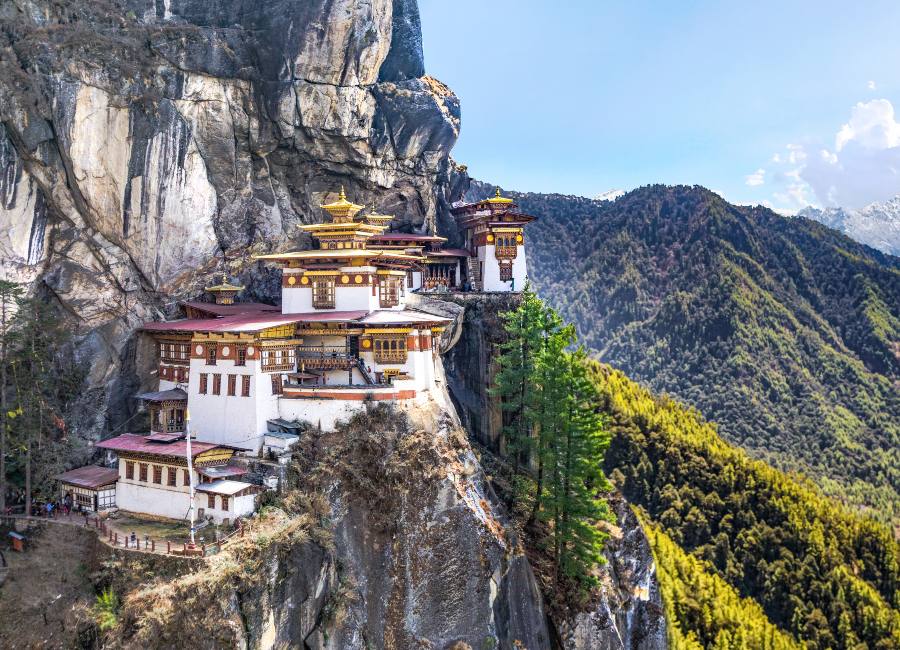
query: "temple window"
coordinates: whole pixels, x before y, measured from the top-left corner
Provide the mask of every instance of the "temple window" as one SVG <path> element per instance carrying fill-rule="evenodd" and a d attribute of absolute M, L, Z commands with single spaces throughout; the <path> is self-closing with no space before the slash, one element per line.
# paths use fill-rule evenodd
<path fill-rule="evenodd" d="M 225 495 L 222 495 L 221 498 L 222 505 L 221 509 L 224 511 L 228 511 L 229 507 L 229 497 Z"/>
<path fill-rule="evenodd" d="M 167 484 L 170 486 L 177 486 L 177 478 L 176 469 L 171 467 L 167 469 Z"/>
<path fill-rule="evenodd" d="M 147 464 L 140 463 L 139 466 L 139 480 L 143 482 L 147 482 L 148 478 L 148 468 Z"/>
<path fill-rule="evenodd" d="M 125 465 L 125 478 L 133 481 L 134 475 L 134 463 L 126 460 Z"/>
<path fill-rule="evenodd" d="M 162 466 L 153 465 L 153 484 L 162 484 Z"/>
<path fill-rule="evenodd" d="M 313 281 L 312 285 L 313 299 L 313 307 L 317 309 L 333 309 L 335 306 L 335 282 L 333 278 L 321 278 Z"/>
<path fill-rule="evenodd" d="M 185 468 L 183 471 L 183 483 L 186 487 L 190 484 L 190 480 L 189 471 Z"/>
<path fill-rule="evenodd" d="M 381 279 L 379 283 L 379 298 L 381 307 L 391 307 L 399 305 L 399 301 L 401 293 L 402 279 L 395 277 L 387 277 Z"/>
<path fill-rule="evenodd" d="M 198 390 L 199 394 L 207 394 L 208 375 L 206 373 L 202 373 L 199 377 L 199 388 Z"/>
<path fill-rule="evenodd" d="M 499 264 L 499 276 L 501 281 L 511 281 L 513 278 L 513 268 L 511 263 L 509 264 Z"/>
<path fill-rule="evenodd" d="M 262 371 L 293 371 L 295 366 L 296 350 L 294 346 L 282 346 L 280 347 L 271 347 L 262 350 Z"/>
<path fill-rule="evenodd" d="M 237 376 L 233 374 L 228 374 L 228 381 L 227 396 L 236 396 L 236 392 Z"/>
<path fill-rule="evenodd" d="M 250 379 L 251 379 L 249 375 L 242 375 L 242 390 L 241 395 L 244 397 L 250 397 Z"/>
<path fill-rule="evenodd" d="M 283 388 L 282 379 L 281 375 L 271 375 L 272 393 L 274 395 L 279 395 L 283 394 Z"/>
<path fill-rule="evenodd" d="M 236 352 L 236 359 L 235 366 L 246 366 L 246 346 L 238 346 Z"/>
<path fill-rule="evenodd" d="M 210 509 L 215 509 L 215 495 L 211 493 L 207 495 L 207 507 Z"/>
<path fill-rule="evenodd" d="M 221 395 L 221 374 L 215 373 L 217 374 L 213 374 L 213 378 L 212 395 Z"/>
<path fill-rule="evenodd" d="M 406 336 L 402 337 L 375 338 L 374 343 L 374 359 L 376 363 L 404 363 L 407 358 Z"/>
<path fill-rule="evenodd" d="M 216 365 L 217 357 L 217 348 L 216 344 L 209 344 L 206 349 L 206 357 L 207 365 Z"/>

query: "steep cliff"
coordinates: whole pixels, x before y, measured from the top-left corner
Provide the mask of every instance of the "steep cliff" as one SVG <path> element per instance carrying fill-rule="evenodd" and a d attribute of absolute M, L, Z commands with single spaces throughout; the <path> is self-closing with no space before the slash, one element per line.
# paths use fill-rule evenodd
<path fill-rule="evenodd" d="M 293 461 L 288 494 L 251 523 L 252 532 L 199 570 L 174 577 L 155 565 L 129 564 L 126 556 L 97 574 L 98 585 L 113 588 L 123 599 L 119 626 L 104 639 L 108 647 L 172 647 L 192 638 L 192 647 L 300 648 L 341 650 L 359 648 L 526 648 L 539 650 L 551 647 L 539 589 L 521 548 L 511 532 L 464 435 L 449 417 L 432 418 L 432 430 L 418 429 L 413 419 L 379 406 L 355 418 L 332 434 L 307 433 Z"/>
<path fill-rule="evenodd" d="M 400 227 L 432 230 L 445 202 L 450 150 L 459 129 L 459 102 L 448 88 L 424 73 L 417 4 L 410 0 L 317 0 L 312 2 L 207 0 L 25 0 L 0 7 L 0 273 L 56 297 L 79 338 L 83 357 L 91 363 L 92 402 L 113 405 L 81 425 L 89 436 L 104 425 L 117 425 L 130 414 L 126 398 L 137 382 L 128 342 L 136 324 L 171 309 L 176 298 L 194 296 L 225 256 L 255 298 L 273 298 L 278 286 L 262 268 L 245 264 L 251 252 L 303 245 L 295 225 L 320 219 L 319 203 L 343 183 L 354 200 L 397 215 Z"/>
<path fill-rule="evenodd" d="M 599 588 L 588 608 L 583 611 L 557 610 L 548 612 L 553 625 L 555 643 L 566 650 L 663 650 L 666 646 L 666 623 L 654 559 L 649 542 L 639 521 L 624 498 L 617 494 L 609 498 L 616 520 L 609 528 L 609 539 L 604 550 L 605 563 L 599 570 Z M 442 294 L 414 296 L 414 303 L 417 309 L 455 319 L 444 335 L 444 362 L 447 385 L 460 418 L 472 439 L 484 450 L 482 461 L 489 473 L 503 474 L 508 469 L 503 461 L 505 446 L 502 430 L 503 416 L 497 400 L 489 391 L 497 371 L 495 347 L 505 340 L 501 313 L 516 308 L 522 296 L 514 294 Z M 546 593 L 548 602 L 556 601 L 555 594 Z M 502 482 L 508 484 L 508 477 L 494 476 Z M 540 553 L 538 548 L 530 548 L 531 553 Z"/>

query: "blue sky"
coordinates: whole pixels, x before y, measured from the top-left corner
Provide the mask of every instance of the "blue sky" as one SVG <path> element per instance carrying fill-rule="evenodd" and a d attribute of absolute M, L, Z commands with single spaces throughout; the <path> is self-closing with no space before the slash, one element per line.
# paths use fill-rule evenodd
<path fill-rule="evenodd" d="M 702 184 L 739 203 L 763 203 L 788 211 L 810 204 L 854 207 L 900 194 L 900 124 L 892 109 L 900 107 L 900 2 L 702 2 L 483 0 L 420 0 L 427 71 L 457 92 L 462 104 L 462 133 L 452 155 L 476 177 L 511 189 L 593 195 L 612 188 L 628 189 L 653 182 Z"/>

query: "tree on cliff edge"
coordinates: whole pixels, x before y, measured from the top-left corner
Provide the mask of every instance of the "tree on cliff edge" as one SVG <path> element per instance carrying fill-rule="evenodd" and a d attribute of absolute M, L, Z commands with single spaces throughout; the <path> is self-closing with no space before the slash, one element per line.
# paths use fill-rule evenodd
<path fill-rule="evenodd" d="M 592 583 L 592 569 L 602 560 L 601 551 L 606 535 L 597 525 L 610 517 L 602 493 L 610 489 L 601 469 L 610 438 L 600 413 L 599 395 L 590 378 L 584 350 L 569 351 L 576 338 L 574 329 L 526 287 L 520 307 L 502 315 L 507 341 L 501 345 L 500 367 L 493 393 L 500 398 L 505 416 L 506 449 L 516 472 L 528 471 L 534 480 L 533 507 L 529 524 L 538 519 L 547 524 L 547 545 L 554 562 L 557 582 L 567 579 L 583 585 Z"/>

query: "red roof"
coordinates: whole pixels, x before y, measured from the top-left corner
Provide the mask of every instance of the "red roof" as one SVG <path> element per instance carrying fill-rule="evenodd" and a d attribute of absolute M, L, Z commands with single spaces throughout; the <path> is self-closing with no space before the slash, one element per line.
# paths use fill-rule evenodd
<path fill-rule="evenodd" d="M 95 446 L 117 452 L 130 452 L 172 457 L 186 457 L 187 440 L 183 439 L 170 442 L 155 442 L 145 435 L 126 433 L 113 438 L 98 442 Z M 191 440 L 191 452 L 192 458 L 210 449 L 221 448 L 237 450 L 243 450 L 243 448 L 225 445 L 203 442 Z"/>
<path fill-rule="evenodd" d="M 143 331 L 154 332 L 193 332 L 197 331 L 214 332 L 251 332 L 293 323 L 310 322 L 347 322 L 357 320 L 369 313 L 363 309 L 354 311 L 339 311 L 289 314 L 260 313 L 240 314 L 211 319 L 182 319 L 174 321 L 145 323 L 142 327 Z"/>
<path fill-rule="evenodd" d="M 107 468 L 94 465 L 90 465 L 71 470 L 67 472 L 57 475 L 53 478 L 62 482 L 84 488 L 95 489 L 115 483 L 118 479 L 118 470 L 114 468 Z"/>
<path fill-rule="evenodd" d="M 385 233 L 383 234 L 374 236 L 370 238 L 370 242 L 385 241 L 420 241 L 425 242 L 446 241 L 446 238 L 437 236 L 399 233 Z"/>
<path fill-rule="evenodd" d="M 451 248 L 449 249 L 444 249 L 436 251 L 429 251 L 425 254 L 429 257 L 469 257 L 472 255 L 468 250 Z"/>
<path fill-rule="evenodd" d="M 222 305 L 214 303 L 195 301 L 180 302 L 180 304 L 186 307 L 190 307 L 210 313 L 219 316 L 226 316 L 251 312 L 280 312 L 280 307 L 261 303 L 236 303 L 228 305 Z"/>

